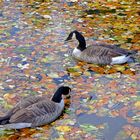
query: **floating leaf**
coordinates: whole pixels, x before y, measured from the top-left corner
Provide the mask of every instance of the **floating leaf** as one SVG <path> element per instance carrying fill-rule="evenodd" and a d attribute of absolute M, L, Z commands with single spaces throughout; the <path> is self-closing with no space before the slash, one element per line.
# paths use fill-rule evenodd
<path fill-rule="evenodd" d="M 136 103 L 134 104 L 136 108 L 137 107 L 140 108 L 140 101 L 136 101 L 138 102 L 134 102 Z"/>
<path fill-rule="evenodd" d="M 75 67 L 71 67 L 67 68 L 67 71 L 71 73 L 74 73 L 79 71 L 80 69 L 80 67 L 76 66 Z"/>
<path fill-rule="evenodd" d="M 50 76 L 48 77 L 55 78 L 59 78 L 59 75 L 56 73 L 50 73 L 46 75 Z"/>
<path fill-rule="evenodd" d="M 119 65 L 115 65 L 114 68 L 115 69 L 118 71 L 123 72 L 125 70 L 125 66 L 121 65 L 123 66 Z"/>
<path fill-rule="evenodd" d="M 136 121 L 140 121 L 140 115 L 135 115 L 137 116 L 133 116 L 132 119 L 132 120 Z"/>
<path fill-rule="evenodd" d="M 95 126 L 87 124 L 82 124 L 84 125 L 80 125 L 80 126 L 83 130 L 87 132 L 96 131 L 99 129 Z"/>
<path fill-rule="evenodd" d="M 1 130 L 1 127 L 0 129 L 0 136 L 3 136 L 5 134 L 10 135 L 15 133 L 15 131 L 13 130 Z"/>
<path fill-rule="evenodd" d="M 69 132 L 71 129 L 71 127 L 69 126 L 59 126 L 55 128 L 59 131 L 65 132 Z"/>
<path fill-rule="evenodd" d="M 138 137 L 134 134 L 131 135 L 132 140 L 136 140 L 137 138 Z"/>

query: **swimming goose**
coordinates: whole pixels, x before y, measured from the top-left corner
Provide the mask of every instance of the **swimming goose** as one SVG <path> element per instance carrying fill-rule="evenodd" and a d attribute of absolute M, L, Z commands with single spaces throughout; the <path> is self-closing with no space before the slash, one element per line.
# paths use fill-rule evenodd
<path fill-rule="evenodd" d="M 94 46 L 90 46 L 86 47 L 86 42 L 84 36 L 77 31 L 76 30 L 72 32 L 71 32 L 65 41 L 68 41 L 72 39 L 73 35 L 74 34 L 79 43 L 79 45 L 73 50 L 72 55 L 74 57 L 77 59 L 90 63 L 101 64 L 121 64 L 125 63 L 130 59 L 131 55 L 136 53 L 136 51 L 132 51 L 120 48 L 116 45 L 100 44 Z"/>
<path fill-rule="evenodd" d="M 46 98 L 48 97 L 32 96 L 28 97 L 22 100 L 12 109 L 3 117 L 0 117 L 0 128 L 17 129 L 19 129 L 27 127 L 32 127 L 41 126 L 52 122 L 58 118 L 61 114 L 64 108 L 64 101 L 62 97 L 62 95 L 68 95 L 71 90 L 69 87 L 65 86 L 62 86 L 58 88 L 51 99 Z"/>

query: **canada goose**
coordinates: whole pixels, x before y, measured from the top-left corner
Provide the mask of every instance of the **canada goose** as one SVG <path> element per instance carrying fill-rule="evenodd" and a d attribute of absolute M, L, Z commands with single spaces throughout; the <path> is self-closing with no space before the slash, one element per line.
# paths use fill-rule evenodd
<path fill-rule="evenodd" d="M 0 128 L 17 129 L 19 129 L 27 127 L 34 127 L 44 125 L 50 123 L 56 119 L 60 116 L 64 108 L 64 101 L 62 97 L 62 95 L 68 95 L 71 90 L 68 86 L 62 86 L 58 88 L 51 99 L 46 98 L 48 97 L 32 96 L 28 97 L 22 100 L 12 109 L 3 117 L 0 117 Z"/>
<path fill-rule="evenodd" d="M 99 44 L 94 46 L 90 46 L 86 47 L 86 42 L 84 36 L 77 31 L 76 30 L 72 32 L 71 32 L 65 41 L 68 41 L 72 39 L 73 35 L 74 34 L 75 34 L 77 41 L 78 39 L 79 45 L 73 50 L 72 55 L 72 56 L 79 60 L 84 61 L 89 63 L 102 64 L 121 64 L 125 63 L 130 59 L 131 55 L 136 53 L 136 51 L 132 51 L 123 49 L 118 47 L 117 45 Z"/>

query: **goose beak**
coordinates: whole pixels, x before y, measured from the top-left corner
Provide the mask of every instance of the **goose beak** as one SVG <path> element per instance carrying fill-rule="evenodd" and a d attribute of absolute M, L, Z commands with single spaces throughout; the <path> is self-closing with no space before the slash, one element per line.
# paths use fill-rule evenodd
<path fill-rule="evenodd" d="M 70 97 L 71 88 L 69 88 L 69 93 L 70 94 L 66 95 L 66 99 L 69 99 Z"/>
<path fill-rule="evenodd" d="M 66 42 L 72 39 L 73 38 L 69 38 L 69 37 L 64 41 Z"/>
<path fill-rule="evenodd" d="M 71 32 L 68 37 L 67 37 L 65 41 L 67 41 L 72 40 L 73 34 L 73 32 Z"/>
<path fill-rule="evenodd" d="M 68 38 L 65 40 L 65 43 L 72 42 L 74 41 L 72 39 L 68 39 Z"/>
<path fill-rule="evenodd" d="M 68 36 L 65 41 L 67 41 L 72 40 L 72 36 Z"/>

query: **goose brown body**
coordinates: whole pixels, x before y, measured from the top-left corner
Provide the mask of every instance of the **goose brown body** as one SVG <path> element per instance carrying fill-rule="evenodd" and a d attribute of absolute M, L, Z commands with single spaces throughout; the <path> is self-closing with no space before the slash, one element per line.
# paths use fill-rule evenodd
<path fill-rule="evenodd" d="M 92 46 L 88 46 L 85 50 L 83 50 L 79 56 L 78 56 L 73 53 L 72 55 L 76 58 L 83 61 L 90 63 L 103 64 L 111 64 L 112 62 L 112 58 L 117 57 L 124 55 L 128 56 L 129 58 L 129 53 L 132 53 L 130 52 L 129 51 L 124 49 L 119 48 L 118 49 L 115 45 L 111 46 L 112 45 L 104 46 L 99 45 L 95 47 Z"/>
<path fill-rule="evenodd" d="M 3 117 L 0 117 L 0 123 L 3 125 L 8 124 L 12 124 L 25 123 L 30 124 L 29 127 L 34 127 L 44 125 L 49 123 L 53 121 L 58 118 L 61 114 L 64 108 L 63 100 L 62 98 L 60 102 L 56 102 L 47 98 L 47 97 L 34 96 L 30 96 L 22 100 L 11 110 Z M 64 93 L 59 93 L 60 95 Z M 55 93 L 54 95 L 56 95 Z"/>
<path fill-rule="evenodd" d="M 17 107 L 15 107 L 10 118 L 9 123 L 18 123 L 22 122 L 27 123 L 31 123 L 31 127 L 33 127 L 43 125 L 51 122 L 55 120 L 61 113 L 63 109 L 56 103 L 55 103 L 52 101 L 51 100 L 37 97 L 35 97 L 34 100 L 36 102 L 32 103 L 33 101 L 29 102 L 33 104 L 28 105 L 23 103 L 26 107 L 20 107 L 20 103 Z"/>

